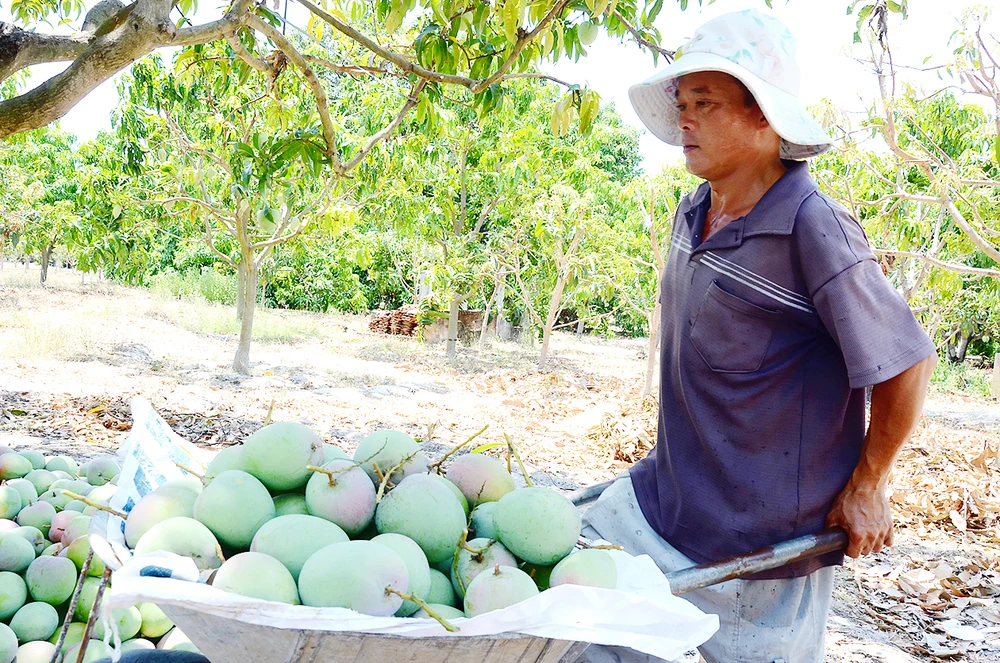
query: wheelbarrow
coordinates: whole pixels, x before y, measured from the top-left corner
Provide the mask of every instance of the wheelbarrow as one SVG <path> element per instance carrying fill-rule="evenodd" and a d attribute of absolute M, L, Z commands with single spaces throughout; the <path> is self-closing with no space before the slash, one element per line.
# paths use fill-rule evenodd
<path fill-rule="evenodd" d="M 392 661 L 467 663 L 506 663 L 513 660 L 528 663 L 573 663 L 590 643 L 551 639 L 515 633 L 464 638 L 446 637 L 407 637 L 382 634 L 301 630 L 265 626 L 205 613 L 186 607 L 164 604 L 161 608 L 169 617 L 213 663 L 324 663 Z M 802 537 L 721 561 L 704 564 L 667 574 L 672 593 L 676 595 L 770 569 L 803 559 L 842 549 L 846 546 L 848 536 L 841 530 L 829 530 L 819 534 Z M 570 497 L 574 504 L 581 506 L 596 499 L 612 482 L 608 481 L 576 491 Z"/>

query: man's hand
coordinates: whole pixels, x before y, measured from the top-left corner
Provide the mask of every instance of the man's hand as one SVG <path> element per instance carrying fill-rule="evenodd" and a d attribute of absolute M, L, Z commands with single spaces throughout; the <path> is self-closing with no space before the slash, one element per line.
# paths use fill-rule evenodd
<path fill-rule="evenodd" d="M 849 541 L 846 553 L 849 557 L 856 558 L 873 552 L 877 553 L 885 546 L 891 546 L 893 542 L 893 522 L 890 508 L 883 486 L 856 486 L 852 480 L 836 499 L 826 521 L 827 528 L 840 527 L 848 533 Z"/>
<path fill-rule="evenodd" d="M 884 547 L 892 544 L 892 517 L 885 491 L 894 459 L 916 425 L 922 409 L 924 398 L 936 360 L 936 356 L 930 356 L 896 376 L 873 386 L 870 423 L 859 461 L 847 485 L 834 502 L 826 520 L 827 527 L 841 527 L 849 534 L 849 542 L 846 554 L 852 558 L 879 551 Z"/>

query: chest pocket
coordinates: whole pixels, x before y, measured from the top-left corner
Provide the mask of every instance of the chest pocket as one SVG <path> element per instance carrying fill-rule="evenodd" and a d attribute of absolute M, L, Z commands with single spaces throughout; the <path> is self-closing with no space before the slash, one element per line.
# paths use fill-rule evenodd
<path fill-rule="evenodd" d="M 716 280 L 710 285 L 696 315 L 690 334 L 690 341 L 704 361 L 713 371 L 727 373 L 750 373 L 759 370 L 767 353 L 777 321 L 781 318 L 782 312 L 763 308 L 723 290 Z"/>

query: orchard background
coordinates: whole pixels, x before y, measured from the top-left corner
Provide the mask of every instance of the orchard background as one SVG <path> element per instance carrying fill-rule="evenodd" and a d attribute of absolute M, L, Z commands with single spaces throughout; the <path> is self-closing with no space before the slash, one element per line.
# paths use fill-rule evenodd
<path fill-rule="evenodd" d="M 688 34 L 663 18 L 745 6 L 726 0 L 706 8 L 663 0 L 331 0 L 201 6 L 185 1 L 2 0 L 0 18 L 0 442 L 95 455 L 115 448 L 129 429 L 128 397 L 143 394 L 188 438 L 214 448 L 239 441 L 268 415 L 307 422 L 349 451 L 366 431 L 392 426 L 444 446 L 489 425 L 484 440 L 516 439 L 530 472 L 565 489 L 612 477 L 646 454 L 655 440 L 657 283 L 677 202 L 697 184 L 677 160 L 652 161 L 629 114 L 587 79 L 588 53 L 619 42 L 662 65 Z M 991 391 L 994 358 L 1000 350 L 1000 31 L 987 6 L 844 0 L 849 29 L 835 36 L 860 69 L 856 99 L 823 97 L 812 108 L 837 144 L 811 166 L 820 185 L 860 219 L 885 271 L 938 345 L 941 359 L 922 426 L 895 473 L 892 495 L 901 534 L 898 546 L 841 570 L 829 639 L 834 660 L 994 660 L 1000 655 L 999 408 Z M 111 116 L 85 141 L 62 129 L 58 119 L 114 87 Z M 424 327 L 414 338 L 373 333 L 370 316 L 405 306 Z M 924 13 L 950 25 L 942 39 L 915 43 L 912 26 Z"/>

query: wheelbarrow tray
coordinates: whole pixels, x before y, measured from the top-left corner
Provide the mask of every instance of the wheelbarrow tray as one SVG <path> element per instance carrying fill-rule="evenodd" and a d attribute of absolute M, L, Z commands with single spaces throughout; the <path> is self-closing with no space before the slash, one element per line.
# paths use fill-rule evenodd
<path fill-rule="evenodd" d="M 393 635 L 292 629 L 264 626 L 209 614 L 177 605 L 163 604 L 161 608 L 194 643 L 212 663 L 372 663 L 391 662 L 436 663 L 444 661 L 452 663 L 553 663 L 574 661 L 589 644 L 515 634 L 465 637 L 425 637 L 417 638 Z"/>

